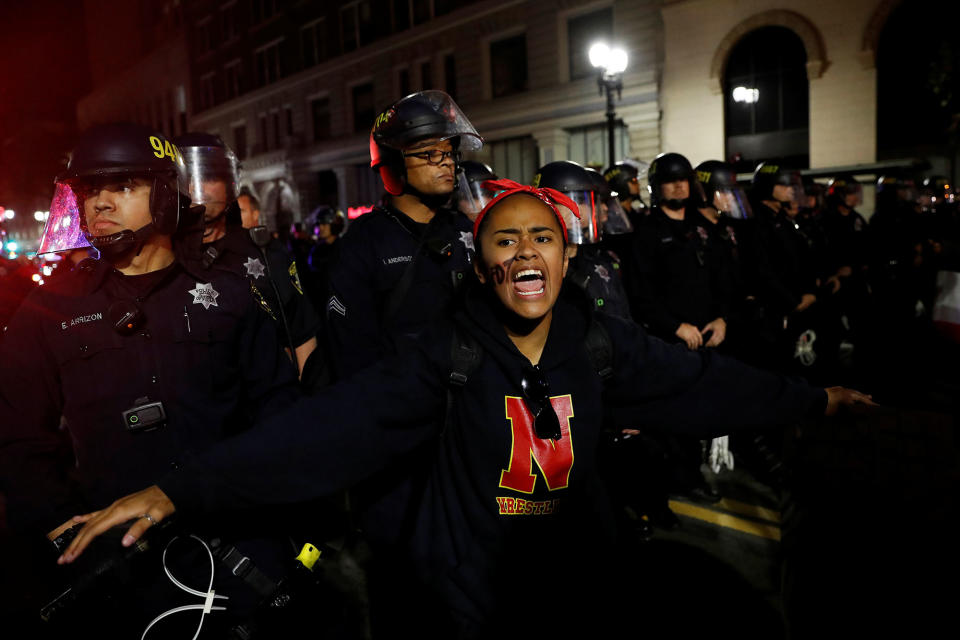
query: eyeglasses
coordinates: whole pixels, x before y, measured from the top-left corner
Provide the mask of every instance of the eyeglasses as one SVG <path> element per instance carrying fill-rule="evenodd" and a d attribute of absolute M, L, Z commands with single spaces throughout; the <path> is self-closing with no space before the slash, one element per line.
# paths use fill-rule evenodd
<path fill-rule="evenodd" d="M 404 153 L 404 157 L 414 157 L 422 159 L 431 165 L 440 165 L 445 159 L 450 158 L 454 164 L 458 164 L 461 158 L 461 154 L 459 150 L 444 151 L 437 149 L 434 149 L 425 151 Z"/>
<path fill-rule="evenodd" d="M 559 440 L 562 436 L 559 419 L 550 401 L 549 386 L 542 372 L 537 365 L 523 368 L 521 386 L 527 406 L 533 414 L 534 420 L 534 428 L 537 438 Z"/>

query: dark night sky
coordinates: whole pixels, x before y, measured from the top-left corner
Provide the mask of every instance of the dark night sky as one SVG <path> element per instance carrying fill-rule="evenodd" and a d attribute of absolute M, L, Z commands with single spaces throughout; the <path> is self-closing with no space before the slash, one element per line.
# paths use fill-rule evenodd
<path fill-rule="evenodd" d="M 3 54 L 0 58 L 0 205 L 27 213 L 39 208 L 45 209 L 52 191 L 53 178 L 75 136 L 77 99 L 88 91 L 89 75 L 85 42 L 82 2 L 75 0 L 3 0 L 0 4 L 0 19 Z"/>

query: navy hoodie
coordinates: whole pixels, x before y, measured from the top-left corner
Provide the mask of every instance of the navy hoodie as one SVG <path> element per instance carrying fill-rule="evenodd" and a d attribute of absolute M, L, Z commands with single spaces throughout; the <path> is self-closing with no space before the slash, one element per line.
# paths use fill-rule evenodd
<path fill-rule="evenodd" d="M 481 628 L 506 606 L 504 586 L 526 594 L 532 566 L 539 588 L 554 591 L 574 574 L 554 561 L 572 557 L 570 545 L 602 545 L 609 535 L 595 467 L 605 404 L 627 425 L 648 424 L 705 435 L 778 423 L 825 408 L 826 392 L 710 353 L 696 353 L 649 336 L 637 325 L 598 313 L 613 342 L 615 375 L 604 384 L 596 373 L 584 346 L 590 315 L 562 297 L 556 305 L 541 363 L 562 428 L 560 441 L 538 439 L 519 384 L 527 360 L 513 345 L 496 315 L 499 303 L 479 287 L 470 292 L 454 318 L 441 321 L 396 355 L 266 421 L 255 429 L 196 457 L 159 483 L 183 515 L 305 500 L 350 486 L 415 450 L 430 446 L 434 453 L 424 459 L 422 492 L 410 503 L 415 515 L 405 546 L 418 577 L 436 593 L 455 618 Z M 444 428 L 438 419 L 445 410 L 453 321 L 483 346 L 483 361 L 454 398 L 454 419 Z"/>

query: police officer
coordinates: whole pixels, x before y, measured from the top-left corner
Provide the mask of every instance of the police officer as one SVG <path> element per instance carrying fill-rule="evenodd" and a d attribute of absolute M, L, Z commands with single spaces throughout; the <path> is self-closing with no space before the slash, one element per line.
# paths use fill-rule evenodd
<path fill-rule="evenodd" d="M 282 408 L 296 398 L 295 371 L 281 351 L 273 325 L 251 295 L 248 281 L 216 265 L 206 270 L 180 252 L 181 233 L 191 217 L 190 201 L 177 184 L 183 161 L 177 146 L 145 126 L 119 124 L 98 126 L 81 136 L 66 170 L 59 176 L 42 244 L 46 250 L 68 250 L 91 243 L 101 254 L 54 282 L 32 292 L 11 321 L 0 355 L 4 365 L 0 370 L 0 476 L 12 527 L 54 539 L 72 524 L 65 521 L 77 511 L 115 499 L 141 483 L 159 478 L 190 455 Z M 146 584 L 133 592 L 100 593 L 103 610 L 88 602 L 67 625 L 72 632 L 101 637 L 138 637 L 152 618 L 183 601 L 160 570 L 159 560 L 154 571 L 135 577 Z M 211 523 L 223 544 L 216 549 L 237 558 L 256 557 L 257 573 L 246 574 L 276 583 L 287 551 L 268 542 L 246 543 L 244 526 Z M 228 628 L 248 614 L 261 596 L 221 566 L 215 590 L 232 596 L 231 604 L 218 621 Z M 191 561 L 179 578 L 189 583 L 205 585 L 207 557 L 188 546 L 175 554 Z M 179 615 L 159 625 L 169 631 Z M 64 451 L 63 422 L 70 443 Z"/>
<path fill-rule="evenodd" d="M 726 316 L 729 310 L 730 296 L 729 280 L 721 242 L 712 231 L 713 225 L 697 210 L 703 198 L 689 161 L 679 153 L 659 154 L 649 167 L 648 178 L 652 209 L 635 232 L 634 257 L 637 265 L 635 286 L 634 317 L 656 335 L 670 341 L 683 341 L 691 351 L 703 347 L 716 347 L 723 342 L 726 332 Z"/>
<path fill-rule="evenodd" d="M 648 207 L 642 198 L 639 182 L 640 168 L 636 162 L 629 160 L 624 160 L 616 163 L 603 172 L 603 176 L 620 202 L 634 228 L 639 225 L 639 221 L 649 213 Z"/>
<path fill-rule="evenodd" d="M 441 91 L 425 91 L 412 94 L 391 105 L 376 118 L 370 136 L 371 168 L 378 172 L 388 196 L 384 203 L 353 222 L 340 247 L 340 255 L 330 277 L 331 294 L 326 310 L 333 360 L 338 377 L 346 377 L 391 353 L 394 336 L 419 334 L 430 320 L 448 309 L 458 285 L 469 272 L 473 241 L 469 220 L 447 208 L 456 184 L 456 168 L 462 151 L 476 151 L 482 146 L 482 139 L 450 96 Z"/>
<path fill-rule="evenodd" d="M 275 239 L 271 238 L 264 227 L 245 228 L 239 197 L 239 170 L 237 156 L 217 135 L 193 132 L 181 135 L 173 140 L 184 156 L 190 195 L 194 204 L 205 205 L 203 247 L 196 247 L 205 266 L 216 263 L 248 279 L 253 296 L 277 325 L 280 338 L 291 354 L 302 373 L 307 360 L 317 345 L 316 335 L 319 328 L 319 318 L 310 301 L 305 295 L 296 264 Z"/>
<path fill-rule="evenodd" d="M 756 248 L 756 226 L 751 207 L 745 193 L 737 182 L 735 169 L 730 164 L 716 160 L 709 160 L 699 164 L 694 171 L 705 199 L 700 212 L 715 225 L 713 229 L 722 241 L 728 266 L 729 282 L 731 288 L 730 325 L 728 334 L 735 344 L 727 344 L 737 356 L 748 361 L 754 361 L 755 351 L 758 346 L 756 339 L 757 325 L 761 312 L 757 302 L 756 279 L 752 276 L 761 268 L 758 264 L 759 257 Z"/>
<path fill-rule="evenodd" d="M 610 214 L 605 211 L 604 195 L 597 182 L 604 183 L 602 176 L 571 161 L 555 161 L 547 164 L 540 168 L 533 181 L 534 187 L 554 189 L 566 195 L 579 206 L 579 220 L 563 207 L 569 238 L 567 253 L 570 258 L 566 279 L 584 292 L 597 310 L 626 319 L 630 318 L 629 302 L 621 280 L 619 259 L 601 244 L 603 220 Z M 621 224 L 629 224 L 623 217 Z"/>
<path fill-rule="evenodd" d="M 473 221 L 495 194 L 483 186 L 484 181 L 499 179 L 490 166 L 484 163 L 468 160 L 464 160 L 459 163 L 457 183 L 457 189 L 454 197 L 456 201 L 458 210 Z"/>

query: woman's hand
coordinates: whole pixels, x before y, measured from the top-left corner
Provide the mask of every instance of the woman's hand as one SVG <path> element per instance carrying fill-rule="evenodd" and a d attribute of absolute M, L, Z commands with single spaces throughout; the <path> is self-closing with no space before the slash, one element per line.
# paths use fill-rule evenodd
<path fill-rule="evenodd" d="M 141 537 L 150 526 L 157 524 L 175 512 L 175 508 L 171 500 L 155 485 L 147 489 L 127 496 L 116 501 L 106 509 L 74 517 L 69 523 L 85 522 L 85 525 L 58 560 L 58 564 L 72 563 L 96 537 L 111 528 L 131 520 L 136 520 L 122 539 L 122 545 L 128 547 Z"/>

